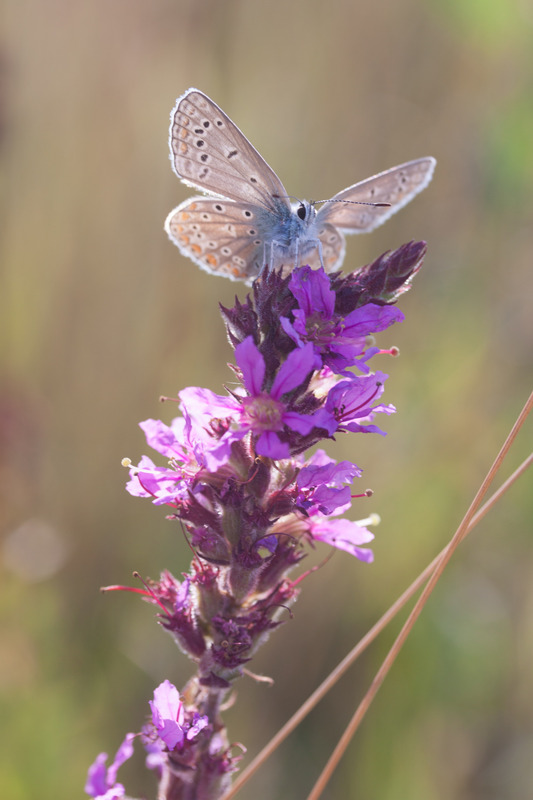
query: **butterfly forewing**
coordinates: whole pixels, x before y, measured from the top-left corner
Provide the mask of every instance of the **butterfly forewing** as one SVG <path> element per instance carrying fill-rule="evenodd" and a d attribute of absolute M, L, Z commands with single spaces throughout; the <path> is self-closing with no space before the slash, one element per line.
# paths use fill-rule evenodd
<path fill-rule="evenodd" d="M 177 102 L 171 114 L 169 142 L 175 172 L 183 181 L 204 191 L 239 201 L 245 201 L 271 209 L 283 197 L 286 205 L 290 207 L 286 192 L 280 180 L 243 134 L 222 110 L 207 96 L 195 89 L 189 89 Z"/>
<path fill-rule="evenodd" d="M 428 185 L 432 177 L 436 161 L 431 157 L 425 157 L 394 167 L 345 189 L 334 196 L 331 202 L 326 203 L 319 211 L 317 221 L 327 222 L 349 233 L 368 232 L 382 224 Z M 389 207 L 357 205 L 357 203 L 389 203 Z"/>

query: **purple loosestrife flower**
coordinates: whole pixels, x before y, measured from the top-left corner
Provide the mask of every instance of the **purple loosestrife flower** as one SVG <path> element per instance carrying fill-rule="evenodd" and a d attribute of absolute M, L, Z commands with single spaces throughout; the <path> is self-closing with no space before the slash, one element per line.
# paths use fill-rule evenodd
<path fill-rule="evenodd" d="M 117 782 L 117 772 L 121 765 L 133 755 L 133 746 L 132 742 L 135 736 L 133 733 L 128 733 L 119 748 L 111 765 L 106 769 L 106 762 L 108 757 L 107 753 L 100 753 L 93 764 L 89 769 L 88 776 L 85 787 L 85 792 L 96 800 L 117 800 L 125 795 L 125 789 L 123 785 Z"/>
<path fill-rule="evenodd" d="M 193 740 L 208 724 L 207 717 L 194 714 L 192 719 L 186 724 L 185 717 L 185 708 L 178 691 L 174 685 L 165 679 L 154 691 L 154 700 L 149 702 L 152 713 L 152 721 L 159 738 L 169 750 L 180 749 L 184 742 Z"/>
<path fill-rule="evenodd" d="M 219 439 L 219 443 L 210 452 L 208 459 L 211 466 L 216 467 L 230 459 L 232 445 L 250 433 L 255 437 L 255 453 L 277 460 L 288 458 L 290 454 L 289 444 L 280 438 L 286 428 L 304 435 L 309 433 L 321 419 L 293 411 L 282 399 L 283 395 L 289 393 L 305 381 L 313 367 L 314 362 L 312 346 L 308 345 L 290 354 L 279 370 L 268 391 L 264 389 L 266 367 L 264 358 L 250 335 L 234 349 L 237 364 L 241 371 L 246 394 L 225 398 L 197 388 L 186 389 L 180 393 L 180 398 L 195 418 L 204 419 L 215 411 L 224 419 L 226 430 Z"/>
<path fill-rule="evenodd" d="M 190 416 L 183 408 L 183 417 L 175 418 L 169 427 L 159 420 L 149 419 L 139 424 L 146 436 L 147 442 L 152 448 L 168 458 L 169 468 L 157 467 L 147 456 L 143 457 L 137 468 L 130 471 L 130 481 L 126 487 L 131 495 L 143 497 L 152 497 L 155 504 L 176 503 L 187 498 L 188 491 L 197 477 L 201 475 L 206 466 L 205 451 L 209 444 L 209 438 L 203 429 L 194 429 Z"/>
<path fill-rule="evenodd" d="M 386 374 L 370 370 L 370 359 L 386 352 L 372 345 L 370 337 L 404 316 L 392 305 L 418 269 L 425 251 L 424 243 L 409 243 L 350 276 L 302 267 L 287 275 L 265 271 L 253 285 L 253 296 L 222 312 L 235 354 L 237 384 L 224 396 L 202 387 L 188 387 L 179 392 L 181 414 L 168 424 L 151 419 L 141 424 L 149 445 L 167 460 L 161 466 L 145 455 L 131 471 L 127 491 L 170 509 L 169 520 L 178 521 L 180 534 L 185 536 L 193 554 L 191 568 L 178 579 L 164 569 L 158 581 L 144 580 L 144 589 L 132 589 L 157 608 L 157 619 L 195 666 L 195 672 L 181 692 L 166 679 L 154 692 L 150 720 L 143 725 L 142 740 L 147 753 L 147 765 L 158 774 L 158 800 L 217 800 L 228 788 L 239 757 L 233 754 L 222 718 L 223 705 L 234 683 L 272 632 L 287 619 L 286 609 L 296 601 L 303 579 L 289 576 L 318 541 L 370 563 L 374 555 L 366 546 L 374 537 L 364 524 L 342 518 L 352 505 L 352 482 L 362 471 L 353 461 L 336 462 L 320 448 L 310 455 L 310 448 L 341 433 L 384 433 L 373 422 L 376 413 L 393 414 L 394 406 L 381 403 Z M 124 788 L 115 781 L 118 767 L 132 752 L 128 736 L 108 770 L 102 753 L 90 770 L 89 795 L 107 800 L 124 796 Z M 353 366 L 364 374 L 349 372 Z"/>
<path fill-rule="evenodd" d="M 362 471 L 354 463 L 347 461 L 338 463 L 328 457 L 324 451 L 318 449 L 298 474 L 296 481 L 299 492 L 296 506 L 308 513 L 311 509 L 324 514 L 333 514 L 341 507 L 350 506 L 350 487 L 343 484 L 350 483 L 356 477 L 361 477 Z"/>
<path fill-rule="evenodd" d="M 367 563 L 371 563 L 373 559 L 373 552 L 369 549 L 360 546 L 374 540 L 374 535 L 365 527 L 361 524 L 344 519 L 333 519 L 331 515 L 327 516 L 319 513 L 313 513 L 306 515 L 295 513 L 278 520 L 272 528 L 277 533 L 283 533 L 297 538 L 302 537 L 308 539 L 311 543 L 319 541 L 346 552 Z M 343 513 L 347 510 L 348 504 L 338 508 L 335 514 Z"/>
<path fill-rule="evenodd" d="M 367 548 L 363 548 L 359 546 L 374 540 L 374 535 L 367 528 L 357 523 L 344 519 L 333 519 L 319 515 L 310 515 L 308 523 L 308 532 L 312 539 L 323 542 L 338 549 L 346 551 L 360 560 L 370 564 L 373 560 L 373 552 Z M 341 508 L 337 513 L 343 513 Z"/>
<path fill-rule="evenodd" d="M 335 372 L 345 374 L 348 367 L 357 366 L 365 372 L 369 371 L 366 361 L 378 352 L 378 348 L 368 348 L 368 336 L 386 328 L 397 321 L 403 321 L 404 316 L 400 310 L 392 306 L 382 306 L 371 303 L 357 308 L 344 316 L 335 311 L 336 294 L 331 287 L 330 279 L 323 269 L 314 270 L 309 267 L 304 267 L 293 272 L 288 286 L 300 306 L 292 311 L 293 321 L 286 317 L 281 317 L 282 328 L 299 347 L 304 347 L 306 342 L 312 343 L 315 355 L 315 368 L 325 365 Z"/>
<path fill-rule="evenodd" d="M 318 450 L 306 463 L 299 472 L 296 479 L 297 493 L 295 501 L 295 509 L 291 514 L 281 517 L 274 523 L 270 533 L 290 535 L 295 538 L 304 537 L 311 542 L 320 541 L 336 548 L 341 549 L 368 563 L 373 560 L 372 551 L 359 546 L 369 542 L 374 538 L 373 534 L 360 524 L 343 519 L 331 519 L 331 517 L 346 512 L 351 504 L 350 487 L 342 484 L 351 483 L 354 477 L 358 477 L 363 473 L 356 465 L 348 461 L 338 463 L 328 457 L 324 451 Z"/>
<path fill-rule="evenodd" d="M 380 372 L 369 375 L 358 377 L 353 376 L 347 380 L 341 381 L 331 388 L 326 399 L 325 408 L 337 422 L 337 430 L 342 431 L 361 432 L 386 434 L 377 426 L 363 423 L 370 422 L 376 413 L 392 414 L 396 411 L 395 406 L 388 404 L 374 404 L 384 392 L 384 383 L 388 376 Z"/>

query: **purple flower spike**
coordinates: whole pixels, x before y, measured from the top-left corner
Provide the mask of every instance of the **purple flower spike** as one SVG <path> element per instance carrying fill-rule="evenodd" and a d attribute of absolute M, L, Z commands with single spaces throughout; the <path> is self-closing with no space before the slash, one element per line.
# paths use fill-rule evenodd
<path fill-rule="evenodd" d="M 124 786 L 116 781 L 117 773 L 121 765 L 133 755 L 133 746 L 132 742 L 135 736 L 133 733 L 128 733 L 120 746 L 110 767 L 106 769 L 106 762 L 108 757 L 107 753 L 100 753 L 88 771 L 88 775 L 85 787 L 85 792 L 96 800 L 117 800 L 125 795 L 125 790 Z"/>
<path fill-rule="evenodd" d="M 179 392 L 181 415 L 167 424 L 151 418 L 140 424 L 149 445 L 167 460 L 161 467 L 145 456 L 130 470 L 129 493 L 172 508 L 168 519 L 177 522 L 193 553 L 191 569 L 178 580 L 165 569 L 159 581 L 142 580 L 143 589 L 130 588 L 157 607 L 157 620 L 197 667 L 182 693 L 167 679 L 156 688 L 150 702 L 151 714 L 139 734 L 146 753 L 146 765 L 158 776 L 158 799 L 169 800 L 186 797 L 213 800 L 228 792 L 240 755 L 235 755 L 221 716 L 233 684 L 271 632 L 281 623 L 276 614 L 296 600 L 304 575 L 289 581 L 289 573 L 299 565 L 309 549 L 321 542 L 371 564 L 373 534 L 361 523 L 342 518 L 355 500 L 371 493 L 353 494 L 352 483 L 362 472 L 352 460 L 337 462 L 315 446 L 346 432 L 383 433 L 372 421 L 377 413 L 392 414 L 395 407 L 381 403 L 386 374 L 370 370 L 369 361 L 374 355 L 394 352 L 374 346 L 373 335 L 404 317 L 392 304 L 418 267 L 424 247 L 413 244 L 356 273 L 327 275 L 323 269 L 263 270 L 246 302 L 222 311 L 234 357 L 236 381 L 224 396 L 202 387 L 188 387 Z M 86 790 L 97 800 L 126 800 L 124 787 L 116 781 L 117 768 L 131 753 L 129 734 L 110 768 L 106 770 L 106 754 L 99 755 L 90 770 Z"/>
<path fill-rule="evenodd" d="M 154 691 L 154 700 L 149 702 L 152 712 L 152 720 L 160 738 L 167 746 L 171 750 L 182 744 L 185 735 L 184 724 L 184 709 L 178 691 L 174 685 L 165 679 Z"/>

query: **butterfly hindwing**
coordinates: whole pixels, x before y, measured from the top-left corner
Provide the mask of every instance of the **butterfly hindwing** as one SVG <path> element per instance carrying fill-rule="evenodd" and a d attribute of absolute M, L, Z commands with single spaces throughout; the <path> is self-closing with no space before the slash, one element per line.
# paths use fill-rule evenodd
<path fill-rule="evenodd" d="M 185 256 L 191 259 L 204 270 L 236 280 L 248 281 L 258 274 L 263 265 L 264 253 L 264 239 L 260 232 L 262 219 L 266 212 L 262 209 L 247 203 L 230 201 L 223 198 L 194 197 L 183 202 L 168 215 L 165 224 L 165 229 L 170 238 Z"/>
<path fill-rule="evenodd" d="M 317 235 L 321 245 L 322 264 L 315 258 L 309 260 L 310 265 L 317 268 L 323 266 L 326 272 L 331 272 L 341 268 L 344 259 L 346 243 L 343 233 L 333 225 L 322 221 L 318 217 L 317 222 Z"/>

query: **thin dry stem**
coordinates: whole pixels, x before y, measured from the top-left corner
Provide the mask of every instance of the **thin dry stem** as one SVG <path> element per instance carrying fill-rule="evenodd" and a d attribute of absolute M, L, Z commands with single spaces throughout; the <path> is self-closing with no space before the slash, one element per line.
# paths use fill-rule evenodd
<path fill-rule="evenodd" d="M 488 489 L 533 405 L 533 392 L 532 392 L 507 438 L 481 485 L 462 521 L 444 552 L 439 558 L 436 566 L 414 607 L 378 671 L 326 765 L 306 800 L 318 800 L 332 774 L 390 669 L 455 550 L 465 536 Z"/>
<path fill-rule="evenodd" d="M 450 547 L 451 541 L 432 561 L 340 663 L 286 723 L 238 777 L 228 792 L 223 796 L 222 800 L 231 800 L 242 787 L 328 692 L 378 635 L 392 620 L 427 580 Z M 473 516 L 461 538 L 469 534 L 481 520 L 496 504 L 533 462 L 533 454 L 531 454 Z M 521 424 L 521 416 L 513 428 L 509 438 L 514 434 L 513 440 Z"/>

